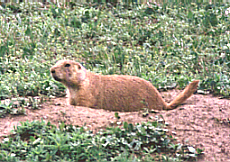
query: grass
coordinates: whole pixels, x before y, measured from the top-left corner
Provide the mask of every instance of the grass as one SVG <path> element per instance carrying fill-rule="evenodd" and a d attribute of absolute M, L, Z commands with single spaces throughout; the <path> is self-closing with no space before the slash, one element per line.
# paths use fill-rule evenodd
<path fill-rule="evenodd" d="M 57 95 L 64 90 L 63 86 L 54 81 L 50 75 L 49 69 L 57 60 L 64 59 L 72 59 L 82 63 L 88 69 L 95 72 L 105 74 L 122 74 L 138 76 L 151 81 L 154 86 L 165 89 L 176 84 L 183 88 L 191 81 L 195 79 L 201 79 L 200 90 L 206 91 L 228 97 L 230 93 L 230 86 L 229 71 L 230 65 L 229 42 L 229 23 L 230 15 L 227 14 L 229 4 L 218 4 L 214 5 L 202 4 L 191 4 L 183 7 L 179 5 L 170 6 L 162 5 L 161 7 L 154 4 L 149 6 L 145 5 L 135 5 L 127 7 L 121 5 L 115 6 L 108 6 L 101 4 L 89 5 L 77 4 L 69 8 L 65 8 L 52 5 L 47 8 L 43 8 L 38 4 L 20 3 L 3 6 L 1 11 L 0 64 L 0 78 L 1 82 L 0 87 L 0 99 L 22 96 L 36 96 L 41 94 L 50 95 Z"/>
<path fill-rule="evenodd" d="M 21 122 L 21 125 L 16 127 L 13 132 L 14 134 L 9 137 L 4 138 L 2 143 L 0 143 L 0 160 L 3 161 L 76 161 L 151 161 L 172 161 L 195 160 L 200 154 L 201 156 L 203 150 L 177 143 L 169 133 L 164 124 L 157 118 L 156 121 L 148 122 L 134 125 L 124 122 L 120 127 L 111 127 L 93 134 L 92 132 L 82 127 L 78 127 L 62 123 L 57 127 L 48 122 L 43 121 Z"/>

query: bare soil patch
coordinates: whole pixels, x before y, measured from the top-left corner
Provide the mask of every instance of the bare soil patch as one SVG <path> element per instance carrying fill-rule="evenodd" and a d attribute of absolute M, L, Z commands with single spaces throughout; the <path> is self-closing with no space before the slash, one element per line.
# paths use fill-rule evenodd
<path fill-rule="evenodd" d="M 200 148 L 204 148 L 205 155 L 197 161 L 203 162 L 208 161 L 218 161 L 230 162 L 230 121 L 229 123 L 230 115 L 230 100 L 217 98 L 210 95 L 202 95 L 196 94 L 187 100 L 184 104 L 179 106 L 177 109 L 169 111 L 161 111 L 155 114 L 151 113 L 146 117 L 142 117 L 142 112 L 119 112 L 120 120 L 121 122 L 126 121 L 132 123 L 142 122 L 150 120 L 149 117 L 155 117 L 155 115 L 162 115 L 167 123 L 169 123 L 168 130 L 175 132 L 175 136 L 180 143 L 191 145 Z M 64 121 L 65 123 L 74 125 L 85 126 L 94 131 L 102 129 L 117 122 L 113 112 L 100 109 L 95 109 L 66 105 L 66 98 L 56 98 L 43 104 L 41 110 L 26 110 L 28 115 L 15 116 L 9 115 L 4 118 L 0 118 L 0 137 L 3 136 L 8 135 L 10 130 L 15 126 L 19 124 L 19 121 L 34 120 L 40 120 L 41 118 L 54 124 L 58 124 L 60 121 Z M 181 91 L 177 90 L 172 90 L 165 92 L 161 92 L 162 95 L 167 102 L 169 102 Z"/>

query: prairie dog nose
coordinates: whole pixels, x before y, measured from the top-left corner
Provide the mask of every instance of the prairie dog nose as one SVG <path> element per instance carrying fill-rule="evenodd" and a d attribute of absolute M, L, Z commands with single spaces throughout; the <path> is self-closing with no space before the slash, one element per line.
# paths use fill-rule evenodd
<path fill-rule="evenodd" d="M 51 69 L 51 73 L 53 73 L 54 75 L 55 71 L 54 69 L 53 69 Z"/>

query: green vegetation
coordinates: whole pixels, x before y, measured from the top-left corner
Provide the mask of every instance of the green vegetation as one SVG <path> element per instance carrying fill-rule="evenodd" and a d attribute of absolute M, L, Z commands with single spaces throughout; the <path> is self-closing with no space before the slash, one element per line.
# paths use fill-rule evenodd
<path fill-rule="evenodd" d="M 166 161 L 179 161 L 187 159 L 193 159 L 202 153 L 203 150 L 194 148 L 190 146 L 186 146 L 175 142 L 171 135 L 167 135 L 168 130 L 163 127 L 165 127 L 160 120 L 134 125 L 125 122 L 123 126 L 108 128 L 95 134 L 90 131 L 86 130 L 82 127 L 77 127 L 70 125 L 66 125 L 62 123 L 57 127 L 49 123 L 42 121 L 25 122 L 21 123 L 21 126 L 17 126 L 14 130 L 14 135 L 4 139 L 2 143 L 0 143 L 0 161 L 12 161 L 16 162 L 21 160 L 26 161 L 91 161 L 125 161 L 123 162 L 132 161 L 157 161 L 161 160 Z"/>
<path fill-rule="evenodd" d="M 22 96 L 36 96 L 41 94 L 50 95 L 58 95 L 64 89 L 62 85 L 54 81 L 50 75 L 49 69 L 57 60 L 64 59 L 73 59 L 84 64 L 86 68 L 97 73 L 108 74 L 120 74 L 135 75 L 151 81 L 158 88 L 163 88 L 174 87 L 176 82 L 182 88 L 194 79 L 201 79 L 200 89 L 210 91 L 216 94 L 220 94 L 226 97 L 230 95 L 230 76 L 229 72 L 230 64 L 229 40 L 230 14 L 226 14 L 229 10 L 230 5 L 226 4 L 219 5 L 197 4 L 192 4 L 182 7 L 180 5 L 164 6 L 160 7 L 153 4 L 149 6 L 145 5 L 122 6 L 98 5 L 84 5 L 72 4 L 69 8 L 65 8 L 52 5 L 47 8 L 43 8 L 38 4 L 21 3 L 16 5 L 1 6 L 0 37 L 0 99 Z"/>

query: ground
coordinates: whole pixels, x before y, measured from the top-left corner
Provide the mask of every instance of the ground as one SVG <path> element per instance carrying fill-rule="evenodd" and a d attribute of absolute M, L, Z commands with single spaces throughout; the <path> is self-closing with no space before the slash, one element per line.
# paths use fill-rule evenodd
<path fill-rule="evenodd" d="M 153 117 L 162 115 L 167 123 L 169 123 L 168 129 L 173 132 L 174 135 L 180 143 L 192 145 L 197 148 L 204 148 L 205 155 L 200 159 L 197 160 L 201 162 L 212 161 L 218 161 L 230 162 L 230 121 L 229 123 L 230 115 L 230 100 L 226 99 L 220 99 L 211 95 L 205 95 L 195 94 L 187 100 L 184 104 L 179 106 L 177 109 L 169 111 L 161 111 L 149 114 L 147 117 L 143 117 L 141 112 L 119 112 L 120 120 L 121 122 L 125 121 L 135 123 L 150 120 L 151 115 Z M 115 119 L 114 112 L 107 111 L 100 109 L 94 109 L 83 107 L 77 107 L 66 105 L 66 98 L 56 98 L 46 102 L 42 105 L 42 109 L 38 110 L 26 110 L 27 115 L 13 116 L 9 115 L 4 118 L 0 118 L 0 136 L 8 135 L 13 126 L 19 124 L 19 121 L 34 120 L 39 120 L 42 118 L 45 120 L 50 121 L 54 124 L 56 124 L 60 121 L 64 121 L 69 124 L 82 126 L 86 126 L 94 131 L 104 128 L 115 123 L 117 119 Z M 172 90 L 165 92 L 161 92 L 162 95 L 167 102 L 169 102 L 181 91 L 177 90 Z"/>

